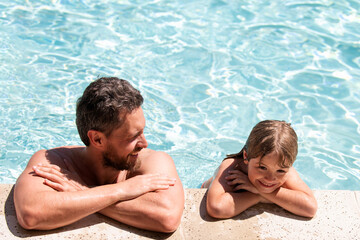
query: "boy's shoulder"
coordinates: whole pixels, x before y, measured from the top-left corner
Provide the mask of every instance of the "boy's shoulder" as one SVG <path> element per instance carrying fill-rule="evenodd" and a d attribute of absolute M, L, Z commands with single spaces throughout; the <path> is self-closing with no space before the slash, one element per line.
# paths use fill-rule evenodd
<path fill-rule="evenodd" d="M 288 172 L 287 175 L 288 175 L 286 180 L 282 187 L 284 187 L 292 189 L 292 188 L 300 183 L 302 184 L 303 182 L 299 174 L 294 167 L 290 167 Z"/>

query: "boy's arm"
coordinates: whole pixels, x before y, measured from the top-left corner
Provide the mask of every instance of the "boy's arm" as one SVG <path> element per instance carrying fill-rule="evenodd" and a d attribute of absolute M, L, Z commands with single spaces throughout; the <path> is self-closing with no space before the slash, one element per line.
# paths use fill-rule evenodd
<path fill-rule="evenodd" d="M 207 195 L 207 201 L 206 206 L 208 214 L 216 218 L 229 218 L 235 216 L 239 214 L 248 208 L 258 203 L 262 199 L 259 195 L 247 191 L 239 193 L 233 192 L 233 186 L 228 185 L 226 177 L 228 175 L 228 171 L 233 170 L 235 164 L 234 159 L 225 159 L 214 174 L 213 180 L 209 187 Z"/>
<path fill-rule="evenodd" d="M 101 213 L 112 218 L 129 225 L 144 229 L 163 232 L 174 232 L 180 223 L 184 207 L 184 193 L 182 185 L 176 170 L 175 165 L 171 157 L 167 154 L 163 152 L 156 152 L 154 151 L 142 161 L 140 172 L 140 174 L 157 173 L 165 175 L 176 179 L 176 184 L 165 190 L 161 190 L 153 192 L 149 192 L 137 198 L 132 199 L 132 200 L 119 202 L 99 211 Z"/>
<path fill-rule="evenodd" d="M 301 178 L 295 169 L 292 166 L 288 172 L 289 176 L 284 185 L 277 189 L 271 193 L 259 193 L 262 197 L 272 202 L 293 213 L 301 216 L 308 217 L 312 217 L 316 214 L 317 208 L 317 203 L 315 198 L 311 190 Z"/>
<path fill-rule="evenodd" d="M 61 160 L 58 156 L 54 155 L 49 156 L 45 150 L 41 150 L 33 155 L 28 165 L 15 184 L 14 199 L 17 217 L 20 225 L 27 229 L 52 229 L 67 225 L 109 206 L 119 201 L 123 201 L 137 197 L 149 191 L 159 190 L 159 184 L 164 183 L 164 178 L 160 178 L 156 176 L 148 175 L 141 177 L 136 177 L 131 180 L 115 184 L 111 184 L 77 191 L 57 191 L 44 183 L 44 178 L 38 175 L 44 174 L 50 177 L 50 179 L 65 182 L 70 181 L 67 179 L 62 179 L 56 175 L 58 171 L 50 168 L 49 172 L 40 172 L 36 175 L 31 167 L 40 164 L 48 165 L 49 163 L 61 165 Z M 143 188 L 133 188 L 137 185 L 143 186 Z M 165 182 L 170 179 L 165 178 Z M 160 187 L 161 190 L 165 187 Z"/>

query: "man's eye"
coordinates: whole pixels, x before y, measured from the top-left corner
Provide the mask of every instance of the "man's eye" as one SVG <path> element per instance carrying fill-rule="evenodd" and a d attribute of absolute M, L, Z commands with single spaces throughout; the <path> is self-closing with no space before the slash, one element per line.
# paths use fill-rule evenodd
<path fill-rule="evenodd" d="M 128 138 L 128 142 L 131 142 L 137 139 L 137 136 L 133 136 L 133 137 Z"/>
<path fill-rule="evenodd" d="M 138 137 L 139 136 L 136 136 L 132 138 L 131 141 L 135 141 Z"/>

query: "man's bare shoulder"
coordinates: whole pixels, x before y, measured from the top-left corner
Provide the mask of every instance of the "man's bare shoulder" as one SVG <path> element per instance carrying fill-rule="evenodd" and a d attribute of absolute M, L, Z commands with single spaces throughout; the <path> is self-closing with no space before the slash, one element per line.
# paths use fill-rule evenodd
<path fill-rule="evenodd" d="M 169 154 L 166 153 L 161 151 L 158 151 L 146 148 L 147 149 L 142 149 L 139 155 L 139 156 L 141 160 L 156 159 L 160 158 L 166 160 L 172 160 L 172 159 Z"/>
<path fill-rule="evenodd" d="M 66 163 L 65 165 L 64 159 L 76 158 L 76 156 L 79 156 L 80 152 L 83 147 L 77 146 L 68 146 L 64 147 L 60 147 L 46 150 L 47 149 L 40 150 L 35 153 L 30 159 L 26 167 L 22 173 L 17 180 L 16 187 L 23 186 L 22 190 L 30 185 L 34 188 L 37 186 L 43 186 L 43 178 L 38 177 L 34 172 L 33 168 L 40 164 L 51 164 L 59 166 L 61 168 L 66 168 Z"/>
<path fill-rule="evenodd" d="M 171 170 L 175 169 L 175 165 L 173 160 L 170 155 L 166 153 L 161 151 L 157 151 L 149 149 L 142 149 L 139 155 L 139 159 L 141 163 L 140 168 L 136 171 L 143 173 L 152 172 L 165 173 L 170 171 Z"/>
<path fill-rule="evenodd" d="M 34 165 L 42 163 L 55 164 L 55 165 L 62 164 L 64 158 L 65 159 L 73 159 L 78 157 L 81 152 L 84 148 L 85 147 L 79 146 L 64 146 L 62 147 L 58 147 L 50 149 L 43 149 L 38 151 L 33 155 L 29 161 L 29 165 Z"/>
<path fill-rule="evenodd" d="M 47 154 L 48 152 L 49 156 L 54 155 L 58 156 L 60 158 L 64 159 L 64 158 L 68 159 L 72 159 L 74 160 L 79 157 L 85 148 L 86 147 L 80 146 L 62 146 L 64 147 L 59 147 L 47 150 Z"/>
<path fill-rule="evenodd" d="M 44 149 L 40 150 L 33 154 L 31 158 L 29 159 L 28 163 L 21 176 L 20 177 L 26 176 L 27 175 L 32 172 L 33 172 L 33 167 L 40 164 L 51 164 L 56 165 L 62 168 L 63 167 L 65 166 L 64 159 L 74 159 L 78 158 L 81 152 L 84 148 L 85 147 L 77 146 L 66 146 L 64 147 L 59 147 L 51 149 Z"/>

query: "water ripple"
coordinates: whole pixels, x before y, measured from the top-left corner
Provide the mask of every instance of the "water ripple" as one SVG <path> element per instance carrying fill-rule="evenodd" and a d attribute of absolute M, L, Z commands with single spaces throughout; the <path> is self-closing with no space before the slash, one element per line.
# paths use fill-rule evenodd
<path fill-rule="evenodd" d="M 107 1 L 14 1 L 0 2 L 0 128 L 0 181 L 13 183 L 26 164 L 31 154 L 39 149 L 81 143 L 74 123 L 75 102 L 86 86 L 98 76 L 116 76 L 130 80 L 145 96 L 144 108 L 147 121 L 146 136 L 151 148 L 168 152 L 173 158 L 185 187 L 198 187 L 204 179 L 210 176 L 225 155 L 240 150 L 254 124 L 262 119 L 282 119 L 291 122 L 299 136 L 299 156 L 294 165 L 310 187 L 318 189 L 346 189 L 359 190 L 360 148 L 360 85 L 357 80 L 360 76 L 360 17 L 359 13 L 360 3 L 348 0 L 332 1 L 328 0 L 252 1 Z"/>

